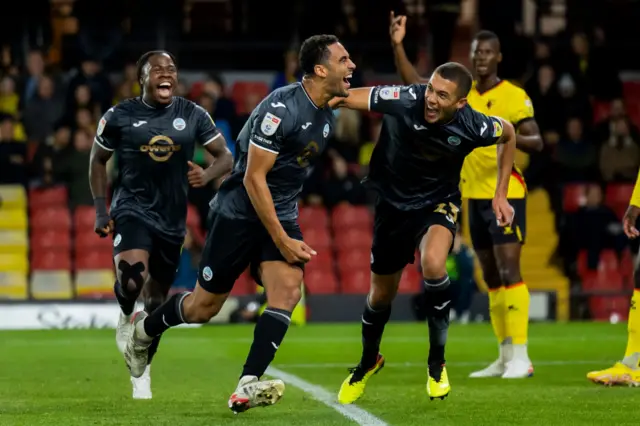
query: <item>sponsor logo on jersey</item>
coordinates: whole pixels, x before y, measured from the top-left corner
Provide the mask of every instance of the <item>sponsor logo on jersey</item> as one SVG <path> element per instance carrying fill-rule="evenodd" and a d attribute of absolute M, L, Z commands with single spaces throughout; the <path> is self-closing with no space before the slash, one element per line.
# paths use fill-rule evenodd
<path fill-rule="evenodd" d="M 148 154 L 154 161 L 161 162 L 167 162 L 173 153 L 181 150 L 181 146 L 175 144 L 171 138 L 163 135 L 159 135 L 154 137 L 147 143 L 149 144 L 140 146 L 140 151 Z"/>
<path fill-rule="evenodd" d="M 281 118 L 271 113 L 267 113 L 263 119 L 261 123 L 260 128 L 263 134 L 269 136 L 274 135 L 282 120 Z"/>

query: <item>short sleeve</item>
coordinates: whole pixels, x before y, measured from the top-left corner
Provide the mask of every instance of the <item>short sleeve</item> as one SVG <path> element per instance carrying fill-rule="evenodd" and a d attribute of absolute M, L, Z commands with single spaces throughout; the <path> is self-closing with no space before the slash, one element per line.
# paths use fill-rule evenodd
<path fill-rule="evenodd" d="M 101 118 L 98 123 L 96 134 L 94 142 L 107 151 L 114 151 L 118 146 L 121 136 L 121 126 L 119 122 L 119 112 L 116 107 L 112 107 Z"/>
<path fill-rule="evenodd" d="M 203 107 L 198 106 L 196 107 L 197 121 L 196 138 L 199 143 L 204 146 L 212 142 L 216 139 L 222 135 L 217 128 L 214 121 L 210 115 Z"/>
<path fill-rule="evenodd" d="M 413 85 L 409 86 L 378 86 L 372 87 L 369 97 L 369 110 L 375 112 L 392 115 L 406 115 L 407 109 L 416 105 L 418 101 L 419 97 L 423 96 L 418 85 Z"/>
<path fill-rule="evenodd" d="M 502 136 L 503 132 L 503 125 L 500 118 L 493 116 L 488 116 L 474 110 L 470 109 L 471 115 L 468 127 L 472 137 L 478 146 L 488 146 L 497 144 Z"/>
<path fill-rule="evenodd" d="M 509 117 L 509 121 L 516 126 L 520 123 L 526 120 L 534 118 L 534 110 L 533 105 L 531 100 L 525 91 L 521 90 L 516 97 L 515 95 L 510 102 L 513 113 L 511 117 Z"/>
<path fill-rule="evenodd" d="M 252 127 L 250 135 L 250 143 L 262 149 L 273 153 L 278 154 L 282 148 L 288 133 L 293 126 L 294 117 L 283 102 L 267 98 L 260 105 L 253 119 Z"/>

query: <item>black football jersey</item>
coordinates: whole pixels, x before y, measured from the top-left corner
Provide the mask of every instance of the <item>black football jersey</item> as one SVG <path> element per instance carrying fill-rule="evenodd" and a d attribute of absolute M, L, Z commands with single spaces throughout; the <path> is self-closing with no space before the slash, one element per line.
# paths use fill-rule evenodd
<path fill-rule="evenodd" d="M 305 180 L 311 171 L 310 167 L 326 147 L 334 128 L 335 119 L 333 112 L 328 106 L 320 108 L 314 104 L 301 83 L 295 83 L 276 90 L 264 99 L 251 114 L 238 136 L 236 143 L 236 159 L 231 176 L 224 181 L 211 203 L 211 208 L 229 217 L 252 219 L 258 218 L 243 184 L 243 179 L 246 172 L 249 146 L 254 145 L 261 149 L 277 154 L 275 164 L 267 175 L 267 183 L 273 199 L 278 218 L 282 221 L 296 220 L 298 215 L 297 200 Z"/>
<path fill-rule="evenodd" d="M 95 142 L 104 149 L 115 152 L 119 176 L 112 200 L 110 214 L 116 221 L 119 216 L 130 215 L 140 219 L 166 239 L 181 243 L 186 231 L 186 221 L 188 184 L 187 175 L 189 168 L 187 162 L 193 159 L 196 141 L 204 146 L 221 136 L 210 116 L 204 109 L 192 102 L 180 97 L 174 97 L 172 103 L 165 107 L 157 108 L 146 103 L 139 97 L 120 103 L 106 112 L 99 122 Z"/>
<path fill-rule="evenodd" d="M 459 185 L 461 168 L 466 157 L 474 148 L 496 144 L 503 132 L 502 123 L 498 118 L 487 116 L 474 110 L 468 105 L 458 110 L 451 121 L 445 124 L 438 123 L 428 124 L 424 118 L 426 85 L 416 84 L 408 86 L 379 86 L 372 88 L 369 101 L 370 110 L 384 114 L 380 137 L 371 157 L 368 175 L 362 183 L 375 190 L 382 199 L 402 210 L 419 209 L 450 198 L 460 197 Z"/>

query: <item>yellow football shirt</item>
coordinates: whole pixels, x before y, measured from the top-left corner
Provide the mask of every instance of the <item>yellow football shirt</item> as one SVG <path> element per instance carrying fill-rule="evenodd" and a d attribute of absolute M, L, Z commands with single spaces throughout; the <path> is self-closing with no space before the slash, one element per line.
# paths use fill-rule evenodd
<path fill-rule="evenodd" d="M 524 90 L 507 81 L 503 80 L 488 91 L 481 93 L 476 90 L 475 82 L 468 96 L 468 102 L 472 108 L 487 115 L 500 117 L 516 125 L 522 121 L 534 117 L 532 102 Z M 475 148 L 466 158 L 461 173 L 461 191 L 464 198 L 473 199 L 492 199 L 494 195 L 497 181 L 497 150 L 495 146 Z M 526 186 L 523 176 L 514 164 L 509 186 L 508 198 L 524 198 L 526 194 Z"/>
<path fill-rule="evenodd" d="M 640 207 L 640 170 L 634 188 L 631 199 L 629 204 L 636 207 Z"/>

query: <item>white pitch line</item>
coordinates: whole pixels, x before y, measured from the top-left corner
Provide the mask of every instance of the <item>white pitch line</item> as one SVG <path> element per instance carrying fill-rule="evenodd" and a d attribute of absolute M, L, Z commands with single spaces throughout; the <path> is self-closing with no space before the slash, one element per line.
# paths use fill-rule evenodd
<path fill-rule="evenodd" d="M 368 426 L 389 426 L 387 423 L 365 410 L 353 405 L 342 405 L 336 402 L 336 395 L 327 391 L 321 387 L 308 382 L 295 375 L 286 372 L 274 367 L 269 367 L 266 373 L 267 374 L 282 380 L 286 383 L 302 390 L 316 400 L 333 409 L 345 417 L 353 421 L 359 425 Z"/>
<path fill-rule="evenodd" d="M 534 366 L 553 366 L 576 365 L 596 365 L 614 361 L 590 360 L 550 360 L 548 361 L 538 361 L 534 362 Z M 340 363 L 293 363 L 291 364 L 277 364 L 283 368 L 309 369 L 318 368 L 349 368 L 354 366 L 354 364 Z M 385 362 L 386 367 L 406 368 L 421 367 L 426 367 L 426 359 L 424 363 L 414 362 L 407 362 L 401 363 Z M 464 367 L 488 365 L 491 361 L 477 361 L 472 362 L 447 362 L 447 367 Z"/>

